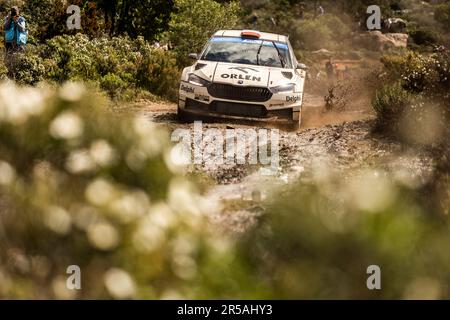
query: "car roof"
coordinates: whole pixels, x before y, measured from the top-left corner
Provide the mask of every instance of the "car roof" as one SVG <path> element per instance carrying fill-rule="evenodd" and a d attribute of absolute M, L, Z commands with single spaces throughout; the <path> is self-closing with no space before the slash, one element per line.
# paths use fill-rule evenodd
<path fill-rule="evenodd" d="M 278 34 L 262 32 L 254 30 L 245 30 L 246 31 L 256 32 L 260 34 L 262 34 L 261 35 L 260 39 L 264 40 L 275 41 L 285 43 L 289 42 L 288 41 L 288 37 L 283 35 L 278 35 Z M 241 34 L 244 30 L 219 30 L 213 35 L 215 36 L 236 37 L 241 37 Z"/>

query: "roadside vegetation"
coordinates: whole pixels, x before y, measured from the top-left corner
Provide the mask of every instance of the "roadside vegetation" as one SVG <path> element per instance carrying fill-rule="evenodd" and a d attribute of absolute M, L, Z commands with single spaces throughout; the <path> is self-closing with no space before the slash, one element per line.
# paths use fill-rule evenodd
<path fill-rule="evenodd" d="M 450 299 L 449 219 L 450 197 L 450 168 L 449 139 L 450 103 L 449 2 L 339 0 L 321 1 L 325 14 L 317 14 L 318 1 L 260 0 L 235 1 L 191 0 L 94 1 L 74 0 L 82 9 L 82 31 L 67 31 L 65 7 L 62 0 L 0 0 L 0 9 L 4 14 L 12 4 L 21 6 L 30 27 L 30 42 L 25 53 L 0 62 L 0 143 L 0 298 L 55 298 L 60 299 L 125 298 L 235 298 L 332 298 L 336 299 L 423 298 Z M 436 166 L 423 178 L 413 177 L 405 167 L 388 172 L 373 165 L 347 172 L 336 172 L 328 168 L 319 168 L 309 179 L 295 183 L 260 205 L 265 209 L 257 224 L 241 236 L 218 233 L 207 218 L 221 206 L 206 199 L 175 163 L 169 134 L 146 119 L 109 112 L 112 104 L 159 97 L 175 100 L 179 76 L 190 52 L 198 52 L 210 35 L 219 28 L 251 28 L 289 34 L 299 58 L 310 66 L 308 89 L 326 94 L 331 87 L 323 75 L 327 59 L 339 59 L 351 66 L 352 79 L 339 85 L 346 92 L 350 82 L 353 91 L 368 94 L 375 116 L 373 132 L 382 139 L 398 140 L 408 152 L 431 152 Z M 372 48 L 361 35 L 367 6 L 376 3 L 381 4 L 384 18 L 400 16 L 409 22 L 404 32 L 410 36 L 406 47 Z M 66 268 L 77 264 L 82 270 L 82 290 L 72 291 L 66 288 Z M 370 264 L 382 267 L 382 290 L 369 291 L 366 286 L 367 268 Z"/>

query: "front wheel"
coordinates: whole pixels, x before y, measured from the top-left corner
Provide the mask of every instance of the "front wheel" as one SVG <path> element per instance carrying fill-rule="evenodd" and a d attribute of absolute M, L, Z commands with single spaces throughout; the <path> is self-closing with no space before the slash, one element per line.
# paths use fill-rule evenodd
<path fill-rule="evenodd" d="M 179 106 L 177 109 L 177 117 L 179 122 L 182 123 L 186 123 L 188 122 L 188 118 L 187 116 Z"/>

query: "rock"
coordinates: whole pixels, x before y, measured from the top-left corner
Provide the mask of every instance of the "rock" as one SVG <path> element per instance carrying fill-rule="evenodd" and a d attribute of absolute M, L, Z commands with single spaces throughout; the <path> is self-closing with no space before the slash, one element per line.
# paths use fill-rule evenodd
<path fill-rule="evenodd" d="M 393 48 L 399 47 L 406 48 L 408 43 L 409 36 L 407 34 L 399 33 L 388 33 L 384 34 L 379 31 L 370 31 L 360 35 L 359 40 L 360 43 L 367 48 L 376 51 L 384 51 Z"/>

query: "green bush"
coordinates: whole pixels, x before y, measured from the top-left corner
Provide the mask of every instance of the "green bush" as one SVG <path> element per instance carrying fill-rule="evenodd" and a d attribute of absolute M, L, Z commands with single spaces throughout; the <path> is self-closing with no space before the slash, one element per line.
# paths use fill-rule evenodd
<path fill-rule="evenodd" d="M 8 69 L 3 58 L 2 60 L 1 58 L 0 63 L 0 81 L 4 81 L 4 80 L 8 79 Z"/>
<path fill-rule="evenodd" d="M 162 51 L 163 50 L 154 50 L 152 54 L 144 56 L 141 63 L 138 67 L 136 77 L 137 82 L 140 87 L 144 88 L 157 95 L 166 97 L 172 100 L 176 100 L 178 87 L 177 85 L 181 75 L 177 66 L 177 62 L 174 54 Z"/>
<path fill-rule="evenodd" d="M 408 30 L 408 33 L 412 40 L 415 45 L 421 46 L 432 45 L 438 43 L 438 37 L 436 34 L 436 29 L 429 28 L 425 27 L 413 27 Z"/>
<path fill-rule="evenodd" d="M 450 248 L 449 223 L 445 211 L 449 208 L 429 209 L 417 196 L 421 192 L 419 187 L 413 187 L 410 172 L 400 170 L 392 172 L 371 169 L 360 172 L 345 173 L 346 179 L 342 179 L 342 173 L 337 174 L 322 172 L 319 177 L 311 182 L 304 181 L 274 200 L 269 206 L 268 213 L 252 231 L 247 234 L 241 245 L 240 257 L 250 265 L 249 269 L 258 275 L 261 282 L 267 286 L 272 297 L 278 299 L 448 299 L 450 295 L 448 288 L 450 277 L 450 263 L 447 252 Z M 375 264 L 381 268 L 381 290 L 368 290 L 366 285 L 369 275 L 366 268 Z"/>
<path fill-rule="evenodd" d="M 294 47 L 306 50 L 333 49 L 344 44 L 350 32 L 348 25 L 343 22 L 340 18 L 334 15 L 326 14 L 325 15 L 312 19 L 298 20 L 289 25 L 289 29 L 290 39 Z"/>
<path fill-rule="evenodd" d="M 12 79 L 16 81 L 20 84 L 34 85 L 43 80 L 47 76 L 46 71 L 47 73 L 46 67 L 43 60 L 39 56 L 38 48 L 32 45 L 28 45 L 26 53 L 17 53 L 9 54 L 5 56 L 5 62 L 9 72 L 8 72 Z"/>
<path fill-rule="evenodd" d="M 386 84 L 377 94 L 373 102 L 373 106 L 377 114 L 378 129 L 395 134 L 406 141 L 415 141 L 420 143 L 441 145 L 446 142 L 449 132 L 447 124 L 450 119 L 450 56 L 448 51 L 443 51 L 430 55 L 411 53 L 395 56 L 385 56 L 382 60 L 385 67 L 383 76 Z M 421 141 L 415 131 L 421 130 L 420 136 L 426 138 Z"/>
<path fill-rule="evenodd" d="M 81 34 L 54 37 L 47 41 L 45 45 L 34 46 L 29 44 L 25 53 L 15 54 L 11 64 L 11 72 L 15 80 L 22 84 L 35 84 L 43 80 L 59 83 L 66 81 L 84 81 L 102 87 L 112 98 L 121 98 L 122 93 L 131 89 L 143 89 L 155 94 L 174 100 L 176 96 L 176 90 L 179 78 L 179 70 L 173 53 L 154 48 L 146 41 L 140 37 L 134 40 L 125 37 L 101 38 L 90 39 L 88 36 Z"/>
<path fill-rule="evenodd" d="M 169 134 L 155 127 L 148 119 L 122 116 L 118 117 L 108 111 L 106 101 L 77 83 L 66 83 L 56 91 L 47 87 L 36 88 L 18 87 L 12 84 L 0 84 L 0 298 L 38 299 L 47 298 L 67 299 L 108 298 L 204 298 L 223 297 L 240 296 L 239 288 L 244 287 L 250 297 L 257 284 L 253 285 L 251 276 L 240 279 L 238 264 L 231 275 L 217 279 L 207 276 L 234 266 L 232 249 L 228 240 L 212 233 L 205 216 L 214 204 L 200 196 L 193 185 L 180 175 L 179 168 L 173 163 Z M 81 268 L 82 290 L 69 291 L 66 287 L 67 267 L 75 264 Z"/>
<path fill-rule="evenodd" d="M 100 87 L 109 94 L 109 95 L 113 97 L 117 95 L 118 95 L 120 96 L 120 92 L 126 89 L 127 85 L 127 83 L 118 76 L 116 74 L 108 73 L 106 76 L 102 77 L 101 81 L 100 82 Z"/>
<path fill-rule="evenodd" d="M 450 27 L 450 3 L 446 3 L 444 4 L 438 5 L 435 10 L 435 14 L 434 15 L 435 19 L 439 22 L 445 27 Z"/>
<path fill-rule="evenodd" d="M 387 85 L 377 92 L 374 100 L 372 104 L 377 116 L 377 128 L 385 132 L 398 133 L 398 126 L 401 118 L 407 108 L 410 107 L 412 100 L 412 94 L 404 90 L 401 83 L 397 82 L 398 83 Z"/>

